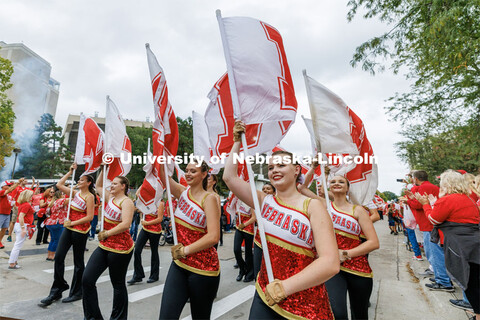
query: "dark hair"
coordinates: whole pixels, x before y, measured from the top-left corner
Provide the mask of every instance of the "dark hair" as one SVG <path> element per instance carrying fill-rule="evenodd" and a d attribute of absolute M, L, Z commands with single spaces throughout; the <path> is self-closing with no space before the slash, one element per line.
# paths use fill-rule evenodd
<path fill-rule="evenodd" d="M 424 181 L 428 181 L 428 175 L 426 171 L 422 170 L 418 170 L 413 173 L 413 177 L 414 177 L 419 180 L 423 182 Z"/>
<path fill-rule="evenodd" d="M 125 188 L 124 192 L 126 196 L 128 196 L 129 186 L 129 182 L 128 178 L 127 178 L 124 176 L 116 176 L 118 177 L 114 177 L 119 179 L 121 184 L 125 186 Z"/>
<path fill-rule="evenodd" d="M 275 192 L 276 192 L 276 188 L 269 182 L 266 182 L 266 184 L 265 182 L 263 186 L 269 185 L 273 190 Z"/>
<path fill-rule="evenodd" d="M 213 186 L 213 188 L 212 188 L 215 193 L 218 193 L 216 189 L 217 184 L 218 180 L 217 176 L 214 174 L 209 173 L 207 176 L 208 179 L 208 175 L 209 177 L 210 175 L 215 182 Z"/>
<path fill-rule="evenodd" d="M 94 196 L 94 202 L 96 205 L 96 199 L 95 195 L 96 193 L 94 185 L 94 180 L 93 176 L 89 175 L 85 175 L 84 177 L 86 178 L 88 182 L 90 182 L 89 186 L 88 187 L 89 192 Z"/>
<path fill-rule="evenodd" d="M 300 164 L 296 162 L 294 157 L 292 153 L 284 150 L 279 150 L 274 152 L 273 152 L 271 156 L 274 157 L 280 155 L 285 155 L 290 157 L 291 159 L 291 164 L 293 164 L 295 166 L 300 166 Z M 301 181 L 301 169 L 300 167 L 300 172 L 296 179 L 296 183 L 300 183 Z M 272 186 L 273 188 L 273 185 Z M 275 188 L 274 189 L 275 191 Z"/>
<path fill-rule="evenodd" d="M 209 170 L 209 167 L 205 161 L 203 161 L 199 164 L 198 160 L 197 159 L 193 159 L 192 162 L 201 168 L 201 172 L 206 172 L 208 173 Z M 205 191 L 207 191 L 208 185 L 208 174 L 207 174 L 204 179 L 202 181 L 202 186 Z"/>

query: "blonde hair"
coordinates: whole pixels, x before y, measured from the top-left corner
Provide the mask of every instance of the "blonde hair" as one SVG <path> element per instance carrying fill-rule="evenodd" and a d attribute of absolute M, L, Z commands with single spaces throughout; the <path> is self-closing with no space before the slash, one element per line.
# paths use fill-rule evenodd
<path fill-rule="evenodd" d="M 30 201 L 34 192 L 31 190 L 25 190 L 20 193 L 20 194 L 17 201 L 20 204 L 25 203 Z"/>
<path fill-rule="evenodd" d="M 470 188 L 466 178 L 460 173 L 449 169 L 441 174 L 440 179 L 440 188 L 444 194 L 456 194 L 454 193 L 470 195 Z"/>
<path fill-rule="evenodd" d="M 471 190 L 480 197 L 480 174 L 476 176 L 474 180 L 470 186 Z"/>

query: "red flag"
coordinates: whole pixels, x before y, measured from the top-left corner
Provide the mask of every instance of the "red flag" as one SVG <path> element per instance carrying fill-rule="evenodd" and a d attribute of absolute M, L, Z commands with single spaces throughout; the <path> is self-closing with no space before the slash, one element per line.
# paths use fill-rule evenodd
<path fill-rule="evenodd" d="M 112 163 L 109 163 L 107 179 L 111 181 L 118 176 L 126 176 L 130 171 L 131 167 L 131 163 L 122 163 L 121 159 L 131 159 L 131 155 L 132 149 L 130 140 L 126 132 L 126 128 L 124 122 L 118 109 L 112 100 L 107 95 L 107 103 L 105 123 L 106 152 L 111 154 L 114 158 Z"/>
<path fill-rule="evenodd" d="M 95 172 L 100 166 L 102 162 L 102 158 L 104 151 L 104 133 L 95 122 L 95 121 L 81 113 L 75 156 L 75 162 L 78 164 L 85 164 L 85 171 L 83 175 Z"/>
<path fill-rule="evenodd" d="M 146 45 L 147 55 L 147 59 L 150 73 L 153 97 L 155 118 L 152 135 L 153 151 L 153 155 L 157 156 L 163 156 L 165 151 L 166 155 L 174 156 L 177 154 L 179 137 L 178 126 L 174 112 L 168 98 L 168 89 L 164 72 L 150 48 L 148 44 Z M 154 174 L 159 178 L 158 171 L 160 169 L 160 165 L 156 162 L 154 169 Z M 173 166 L 169 166 L 169 170 L 173 173 Z"/>

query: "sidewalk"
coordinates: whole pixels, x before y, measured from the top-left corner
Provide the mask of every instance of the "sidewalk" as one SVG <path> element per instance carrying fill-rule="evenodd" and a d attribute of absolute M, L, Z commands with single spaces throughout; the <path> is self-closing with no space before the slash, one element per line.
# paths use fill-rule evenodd
<path fill-rule="evenodd" d="M 390 234 L 387 220 L 380 220 L 374 224 L 380 243 L 380 249 L 369 254 L 369 260 L 374 273 L 374 283 L 369 312 L 369 319 L 407 319 L 405 320 L 420 319 L 468 319 L 467 313 L 450 305 L 449 299 L 462 299 L 462 292 L 457 286 L 454 293 L 431 291 L 425 287 L 425 283 L 430 283 L 429 279 L 418 275 L 429 267 L 428 260 L 420 261 L 412 260 L 413 252 L 407 251 L 404 241 L 406 240 L 402 233 L 396 236 Z"/>

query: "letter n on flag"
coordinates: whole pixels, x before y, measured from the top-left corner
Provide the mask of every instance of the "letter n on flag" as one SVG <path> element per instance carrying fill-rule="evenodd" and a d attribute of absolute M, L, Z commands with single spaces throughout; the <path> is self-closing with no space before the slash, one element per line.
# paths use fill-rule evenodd
<path fill-rule="evenodd" d="M 95 121 L 81 113 L 75 155 L 75 162 L 80 165 L 85 164 L 85 171 L 82 175 L 94 173 L 101 166 L 104 149 L 104 134 Z"/>

